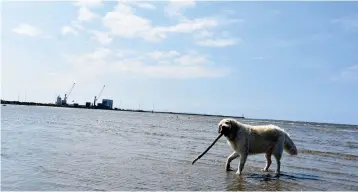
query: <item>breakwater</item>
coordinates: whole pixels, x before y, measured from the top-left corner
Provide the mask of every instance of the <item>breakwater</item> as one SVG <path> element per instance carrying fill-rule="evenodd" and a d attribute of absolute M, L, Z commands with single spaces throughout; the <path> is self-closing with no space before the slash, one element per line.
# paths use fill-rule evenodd
<path fill-rule="evenodd" d="M 245 118 L 242 116 L 230 116 L 224 115 L 204 114 L 194 113 L 174 112 L 161 111 L 147 110 L 132 109 L 112 108 L 114 109 L 106 108 L 102 108 L 94 106 L 87 107 L 83 105 L 58 105 L 51 103 L 43 103 L 29 102 L 11 101 L 5 100 L 1 100 L 1 104 L 4 105 L 8 105 L 6 104 L 13 105 L 19 105 L 38 106 L 57 107 L 76 108 L 90 109 L 105 110 L 124 111 L 132 112 L 157 113 L 169 114 L 182 115 L 201 116 L 210 116 L 228 118 Z"/>

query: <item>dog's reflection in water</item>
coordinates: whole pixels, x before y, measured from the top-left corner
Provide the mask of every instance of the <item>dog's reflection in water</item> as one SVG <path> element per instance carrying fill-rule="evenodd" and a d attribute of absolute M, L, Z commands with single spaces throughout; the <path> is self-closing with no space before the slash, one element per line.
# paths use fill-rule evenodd
<path fill-rule="evenodd" d="M 231 191 L 253 191 L 260 190 L 269 191 L 274 190 L 278 191 L 282 190 L 280 182 L 279 177 L 274 174 L 264 173 L 265 174 L 248 173 L 245 175 L 239 176 L 235 174 L 234 175 L 230 175 L 228 174 L 226 179 L 228 184 L 226 188 L 226 190 Z"/>
<path fill-rule="evenodd" d="M 226 179 L 228 184 L 225 190 L 232 191 L 239 191 L 243 190 L 248 191 L 253 191 L 260 190 L 269 191 L 276 190 L 274 191 L 290 190 L 292 186 L 292 181 L 303 180 L 321 180 L 317 176 L 302 174 L 294 174 L 282 173 L 278 175 L 272 172 L 273 173 L 244 173 L 246 174 L 241 176 L 233 174 L 228 173 Z"/>
<path fill-rule="evenodd" d="M 226 182 L 228 184 L 226 188 L 226 190 L 231 191 L 247 191 L 251 189 L 246 188 L 249 186 L 253 184 L 245 182 L 245 180 L 243 176 L 238 176 L 231 174 L 227 173 Z"/>

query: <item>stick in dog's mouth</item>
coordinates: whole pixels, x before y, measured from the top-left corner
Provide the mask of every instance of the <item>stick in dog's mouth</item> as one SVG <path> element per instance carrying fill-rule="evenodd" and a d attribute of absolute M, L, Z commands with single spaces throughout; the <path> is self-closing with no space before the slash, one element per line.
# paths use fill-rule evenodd
<path fill-rule="evenodd" d="M 219 134 L 218 136 L 210 146 L 200 155 L 192 162 L 192 165 L 204 155 L 208 152 L 211 147 L 218 141 L 223 134 L 223 133 Z"/>

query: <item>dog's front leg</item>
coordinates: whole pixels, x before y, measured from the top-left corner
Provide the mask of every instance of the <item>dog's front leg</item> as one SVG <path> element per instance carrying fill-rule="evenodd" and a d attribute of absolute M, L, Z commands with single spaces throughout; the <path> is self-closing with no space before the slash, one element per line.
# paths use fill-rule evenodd
<path fill-rule="evenodd" d="M 248 155 L 246 154 L 248 153 L 243 153 L 245 154 L 240 155 L 240 162 L 238 168 L 238 172 L 237 170 L 236 174 L 241 175 L 243 169 Z"/>
<path fill-rule="evenodd" d="M 230 165 L 231 161 L 240 156 L 239 155 L 237 152 L 233 152 L 227 159 L 225 167 L 226 167 L 226 171 L 233 171 L 230 167 Z"/>

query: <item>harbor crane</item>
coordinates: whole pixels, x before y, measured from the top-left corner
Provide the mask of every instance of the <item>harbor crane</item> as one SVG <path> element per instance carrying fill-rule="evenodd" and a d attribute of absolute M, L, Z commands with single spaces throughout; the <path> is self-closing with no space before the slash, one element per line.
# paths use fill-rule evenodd
<path fill-rule="evenodd" d="M 97 97 L 96 95 L 94 98 L 94 101 L 93 106 L 96 106 L 96 102 L 100 97 L 105 87 L 105 85 L 103 85 L 103 87 Z"/>
<path fill-rule="evenodd" d="M 75 84 L 74 82 L 69 92 L 66 94 L 65 95 L 64 99 L 62 103 L 65 104 L 67 104 L 67 100 L 71 93 L 75 85 Z"/>

